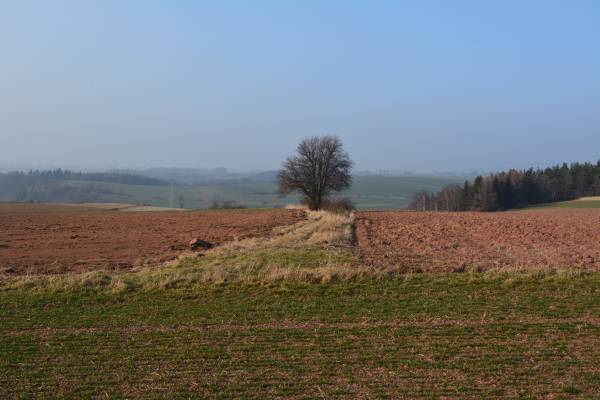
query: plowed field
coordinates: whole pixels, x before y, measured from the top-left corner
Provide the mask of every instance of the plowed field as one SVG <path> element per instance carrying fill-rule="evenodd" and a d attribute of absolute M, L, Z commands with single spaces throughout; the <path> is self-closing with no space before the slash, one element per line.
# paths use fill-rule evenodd
<path fill-rule="evenodd" d="M 462 271 L 466 269 L 485 270 L 532 268 L 568 268 L 600 270 L 600 212 L 593 210 L 564 210 L 563 209 L 490 213 L 402 212 L 358 212 L 357 231 L 358 243 L 365 263 L 377 267 L 390 267 L 403 271 Z"/>
<path fill-rule="evenodd" d="M 157 263 L 175 258 L 185 249 L 192 238 L 199 238 L 217 244 L 237 238 L 266 235 L 276 226 L 292 224 L 303 218 L 303 212 L 291 210 L 229 210 L 186 212 L 157 212 L 127 213 L 69 206 L 1 204 L 0 208 L 0 273 L 25 274 L 79 272 L 99 269 L 114 270 L 128 269 L 136 265 Z"/>

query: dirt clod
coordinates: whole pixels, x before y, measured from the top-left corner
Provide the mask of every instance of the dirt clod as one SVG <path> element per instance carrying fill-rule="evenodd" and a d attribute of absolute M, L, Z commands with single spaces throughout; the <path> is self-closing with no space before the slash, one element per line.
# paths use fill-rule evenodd
<path fill-rule="evenodd" d="M 204 240 L 198 238 L 194 238 L 189 242 L 189 246 L 192 250 L 196 250 L 201 248 L 205 249 L 209 249 L 213 247 L 213 244 Z"/>

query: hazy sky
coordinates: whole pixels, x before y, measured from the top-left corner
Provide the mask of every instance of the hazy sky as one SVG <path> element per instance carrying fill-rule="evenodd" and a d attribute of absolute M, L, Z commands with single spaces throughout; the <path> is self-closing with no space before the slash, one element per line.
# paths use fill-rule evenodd
<path fill-rule="evenodd" d="M 596 161 L 600 156 L 600 1 L 370 1 L 243 1 L 37 1 L 0 1 L 0 164 L 91 165 L 113 167 L 174 166 L 205 167 L 223 166 L 234 169 L 275 169 L 304 136 L 332 133 L 341 136 L 359 169 L 414 169 L 420 171 L 468 171 L 545 165 L 563 161 Z"/>

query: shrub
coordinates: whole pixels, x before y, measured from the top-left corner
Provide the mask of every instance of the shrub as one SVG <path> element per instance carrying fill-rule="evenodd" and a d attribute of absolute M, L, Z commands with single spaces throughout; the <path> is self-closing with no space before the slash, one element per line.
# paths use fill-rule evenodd
<path fill-rule="evenodd" d="M 234 200 L 225 200 L 219 201 L 214 199 L 209 208 L 210 209 L 245 209 L 248 207 L 244 205 L 239 203 L 238 203 Z"/>
<path fill-rule="evenodd" d="M 336 198 L 327 198 L 322 201 L 322 209 L 333 213 L 340 214 L 348 214 L 355 210 L 355 205 L 350 198 L 346 197 L 338 197 Z"/>

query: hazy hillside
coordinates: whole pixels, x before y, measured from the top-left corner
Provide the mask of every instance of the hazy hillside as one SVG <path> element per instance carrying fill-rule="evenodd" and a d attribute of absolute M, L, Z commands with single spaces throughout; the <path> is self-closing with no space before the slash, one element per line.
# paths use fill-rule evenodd
<path fill-rule="evenodd" d="M 204 168 L 171 168 L 158 167 L 138 170 L 129 169 L 125 170 L 115 170 L 115 172 L 133 174 L 143 176 L 174 182 L 175 184 L 190 185 L 195 185 L 210 184 L 243 180 L 250 181 L 274 181 L 276 178 L 277 171 L 255 172 L 250 171 L 244 172 L 232 172 L 223 167 L 219 167 L 210 169 Z"/>
<path fill-rule="evenodd" d="M 277 171 L 231 173 L 223 168 L 209 170 L 156 168 L 151 170 L 130 171 L 118 170 L 101 173 L 86 173 L 61 170 L 22 172 L 0 174 L 0 201 L 41 202 L 116 202 L 188 208 L 209 208 L 224 202 L 253 208 L 260 207 L 280 207 L 299 200 L 296 196 L 278 197 L 276 183 Z M 350 197 L 360 209 L 391 209 L 406 208 L 413 193 L 425 190 L 431 193 L 437 192 L 449 184 L 462 183 L 464 176 L 427 176 L 359 175 L 354 177 L 353 185 L 344 195 Z"/>
<path fill-rule="evenodd" d="M 0 201 L 35 202 L 82 202 L 103 201 L 105 195 L 115 194 L 110 188 L 106 187 L 106 183 L 117 184 L 128 186 L 153 186 L 168 185 L 170 182 L 151 177 L 119 172 L 76 172 L 59 169 L 41 171 L 35 170 L 26 172 L 18 171 L 6 173 L 0 173 Z M 76 186 L 69 183 L 77 182 Z"/>
<path fill-rule="evenodd" d="M 281 198 L 277 195 L 277 185 L 271 181 L 262 182 L 247 180 L 236 180 L 217 184 L 161 186 L 127 185 L 111 183 L 97 184 L 99 189 L 105 193 L 101 196 L 101 201 L 146 204 L 157 206 L 169 206 L 189 208 L 209 208 L 216 202 L 232 202 L 249 207 L 279 207 L 298 201 L 297 196 L 288 196 Z M 413 176 L 409 177 L 397 176 L 360 176 L 355 178 L 354 184 L 347 194 L 356 204 L 359 209 L 392 209 L 405 208 L 408 204 L 413 193 L 424 189 L 434 192 L 451 183 L 458 182 L 462 178 L 448 178 L 425 176 Z M 72 187 L 82 187 L 85 183 L 72 181 L 63 183 Z"/>

